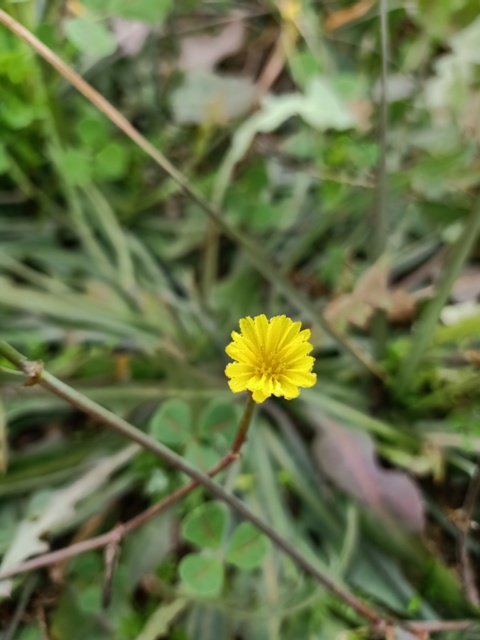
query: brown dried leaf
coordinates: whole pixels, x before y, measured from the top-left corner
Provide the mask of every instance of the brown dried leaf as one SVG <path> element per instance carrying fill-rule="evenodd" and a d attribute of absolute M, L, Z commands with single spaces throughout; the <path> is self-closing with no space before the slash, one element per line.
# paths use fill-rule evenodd
<path fill-rule="evenodd" d="M 363 17 L 371 8 L 374 4 L 374 0 L 360 0 L 360 1 L 347 8 L 338 10 L 330 14 L 324 21 L 324 28 L 327 33 L 337 29 L 349 23 L 357 20 Z"/>
<path fill-rule="evenodd" d="M 349 323 L 363 330 L 367 326 L 375 309 L 381 309 L 387 312 L 389 320 L 393 322 L 406 322 L 413 318 L 418 301 L 416 297 L 404 290 L 398 289 L 393 290 L 388 288 L 388 271 L 385 261 L 380 260 L 364 272 L 357 282 L 353 292 L 339 296 L 328 304 L 325 310 L 325 316 L 330 322 L 334 322 L 342 330 Z"/>
<path fill-rule="evenodd" d="M 372 126 L 371 119 L 373 112 L 373 105 L 371 101 L 367 99 L 358 98 L 349 102 L 348 106 L 355 119 L 357 129 L 361 132 L 368 132 Z"/>
<path fill-rule="evenodd" d="M 323 432 L 314 440 L 313 449 L 314 457 L 327 477 L 335 484 L 355 499 L 373 510 L 379 516 L 389 520 L 393 519 L 411 531 L 421 531 L 424 525 L 424 509 L 420 493 L 414 481 L 401 471 L 383 469 L 376 460 L 374 443 L 366 433 L 345 428 L 330 420 L 322 417 Z"/>
<path fill-rule="evenodd" d="M 390 292 L 390 297 L 387 314 L 389 322 L 400 324 L 406 324 L 412 321 L 415 315 L 418 302 L 418 298 L 414 296 L 402 289 L 396 289 Z"/>
<path fill-rule="evenodd" d="M 364 328 L 367 324 L 371 316 L 372 310 L 371 306 L 357 297 L 355 293 L 340 295 L 328 304 L 325 309 L 324 316 L 330 323 L 335 325 L 338 330 L 344 331 L 349 323 L 359 328 Z"/>
<path fill-rule="evenodd" d="M 456 280 L 453 286 L 450 297 L 454 303 L 462 303 L 473 300 L 477 300 L 480 296 L 480 268 L 475 266 L 471 266 L 466 268 L 460 276 Z"/>
<path fill-rule="evenodd" d="M 384 260 L 380 260 L 367 269 L 360 277 L 355 287 L 354 292 L 358 298 L 370 304 L 373 308 L 386 309 L 388 305 L 389 298 L 388 281 L 388 273 L 387 266 Z"/>

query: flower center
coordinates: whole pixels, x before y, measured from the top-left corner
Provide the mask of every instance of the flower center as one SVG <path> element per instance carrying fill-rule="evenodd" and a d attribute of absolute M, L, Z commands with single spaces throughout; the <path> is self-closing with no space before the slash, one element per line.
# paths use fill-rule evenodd
<path fill-rule="evenodd" d="M 263 376 L 270 378 L 276 377 L 282 373 L 284 366 L 284 362 L 277 358 L 277 355 L 274 353 L 267 356 L 263 351 L 261 357 L 257 365 L 257 371 L 258 375 Z"/>

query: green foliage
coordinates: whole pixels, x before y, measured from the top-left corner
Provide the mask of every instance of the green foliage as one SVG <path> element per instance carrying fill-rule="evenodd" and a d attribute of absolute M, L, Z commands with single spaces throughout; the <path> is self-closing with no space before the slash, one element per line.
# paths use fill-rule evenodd
<path fill-rule="evenodd" d="M 194 467 L 205 471 L 212 467 L 218 461 L 218 453 L 209 446 L 192 440 L 186 447 L 184 457 Z"/>
<path fill-rule="evenodd" d="M 230 540 L 226 558 L 227 561 L 241 568 L 250 569 L 259 566 L 262 562 L 268 550 L 268 542 L 264 535 L 259 532 L 254 526 L 249 523 L 241 523 L 235 530 Z"/>
<path fill-rule="evenodd" d="M 257 262 L 225 233 L 217 237 L 205 214 L 136 145 L 13 34 L 0 25 L 0 333 L 74 387 L 148 431 L 199 469 L 207 470 L 229 451 L 240 419 L 240 403 L 226 386 L 224 348 L 242 316 L 287 314 L 309 324 L 353 292 L 374 261 L 372 248 L 381 179 L 380 98 L 381 53 L 378 12 L 373 10 L 335 29 L 327 25 L 341 7 L 301 2 L 299 21 L 279 75 L 269 76 L 273 39 L 291 28 L 277 9 L 236 22 L 234 0 L 206 3 L 195 0 L 84 0 L 65 4 L 6 0 L 4 8 L 85 78 L 222 211 L 223 219 L 261 249 Z M 386 203 L 383 212 L 389 238 L 386 254 L 389 289 L 406 291 L 413 308 L 402 316 L 389 313 L 384 350 L 379 349 L 374 323 L 358 324 L 333 318 L 333 326 L 378 359 L 386 378 L 378 385 L 344 354 L 338 343 L 313 327 L 318 387 L 291 404 L 273 399 L 242 449 L 240 462 L 218 479 L 300 548 L 308 550 L 319 567 L 380 610 L 386 606 L 404 619 L 475 617 L 461 593 L 454 526 L 446 517 L 465 495 L 479 443 L 478 360 L 478 242 L 460 279 L 454 285 L 406 391 L 399 392 L 398 376 L 409 355 L 431 292 L 444 272 L 478 192 L 478 45 L 480 30 L 477 2 L 421 0 L 416 7 L 388 7 L 389 34 Z M 223 507 L 200 489 L 124 540 L 113 582 L 114 601 L 106 614 L 101 608 L 102 553 L 90 553 L 70 560 L 64 574 L 65 589 L 51 594 L 45 581 L 48 635 L 59 640 L 162 637 L 199 639 L 337 637 L 362 624 L 342 602 L 318 589 L 281 555 L 269 557 L 267 540 L 246 522 L 234 526 Z M 0 554 L 18 553 L 20 533 L 29 532 L 25 553 L 104 531 L 137 514 L 187 480 L 145 452 L 124 463 L 96 490 L 83 486 L 84 496 L 65 516 L 63 492 L 119 453 L 125 443 L 36 386 L 24 390 L 19 378 L 0 368 L 0 386 L 9 450 L 1 446 Z M 351 487 L 325 496 L 312 455 L 311 438 L 334 421 L 367 437 L 374 453 L 415 484 L 430 512 L 425 540 L 392 532 L 351 497 Z M 133 28 L 129 21 L 141 21 L 145 37 L 135 54 L 125 53 L 117 28 Z M 15 634 L 22 640 L 37 640 L 36 590 Z M 237 49 L 218 54 L 225 26 L 242 31 Z M 2 614 L 17 610 L 29 583 L 20 576 Z M 190 45 L 197 68 L 185 70 L 179 62 Z M 279 278 L 275 287 L 260 269 L 263 260 Z M 472 532 L 470 551 L 474 568 L 480 556 Z M 50 505 L 46 531 L 35 530 Z M 301 303 L 286 302 L 291 285 Z M 315 311 L 307 314 L 300 301 L 307 298 Z M 375 298 L 376 286 L 363 293 Z"/>
<path fill-rule="evenodd" d="M 102 24 L 93 20 L 81 18 L 72 18 L 65 23 L 65 34 L 71 43 L 81 52 L 91 56 L 105 57 L 113 54 L 116 48 L 116 42 L 111 32 Z"/>
<path fill-rule="evenodd" d="M 157 24 L 164 21 L 173 7 L 173 0 L 158 0 L 154 2 L 150 2 L 147 0 L 109 0 L 108 8 L 111 15 L 120 17 L 129 20 L 140 20 Z"/>
<path fill-rule="evenodd" d="M 182 559 L 179 566 L 180 575 L 187 589 L 200 596 L 207 597 L 218 597 L 222 590 L 224 579 L 224 570 L 222 561 L 220 559 L 197 554 L 189 554 Z"/>
<path fill-rule="evenodd" d="M 205 409 L 200 417 L 199 426 L 199 435 L 207 440 L 212 439 L 219 434 L 231 445 L 235 436 L 238 425 L 239 418 L 237 408 L 229 402 L 220 402 L 214 399 Z"/>
<path fill-rule="evenodd" d="M 168 445 L 177 445 L 186 443 L 192 433 L 192 416 L 190 407 L 186 402 L 175 399 L 165 401 L 153 416 L 150 427 L 151 433 L 154 437 Z"/>
<path fill-rule="evenodd" d="M 218 549 L 221 545 L 227 523 L 227 511 L 224 504 L 216 502 L 208 502 L 189 513 L 183 522 L 182 527 L 182 535 L 186 540 L 203 548 L 207 548 Z"/>

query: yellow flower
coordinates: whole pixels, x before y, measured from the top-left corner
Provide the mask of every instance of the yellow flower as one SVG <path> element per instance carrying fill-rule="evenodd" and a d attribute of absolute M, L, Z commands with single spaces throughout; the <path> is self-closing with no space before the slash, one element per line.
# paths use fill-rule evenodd
<path fill-rule="evenodd" d="M 253 318 L 249 317 L 239 320 L 241 333 L 231 332 L 233 341 L 226 348 L 226 352 L 235 362 L 228 364 L 225 371 L 231 390 L 236 393 L 247 390 L 253 392 L 253 400 L 259 404 L 272 395 L 284 397 L 289 400 L 299 396 L 299 387 L 312 387 L 316 381 L 316 375 L 311 372 L 315 359 L 308 355 L 314 347 L 308 342 L 311 330 L 301 330 L 301 323 L 293 321 L 284 315 L 274 317 L 270 321 L 262 314 Z"/>

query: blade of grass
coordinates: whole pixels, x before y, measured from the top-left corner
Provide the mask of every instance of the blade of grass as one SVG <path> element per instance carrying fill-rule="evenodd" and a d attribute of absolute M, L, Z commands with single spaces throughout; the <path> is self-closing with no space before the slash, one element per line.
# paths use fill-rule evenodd
<path fill-rule="evenodd" d="M 417 368 L 421 361 L 422 357 L 432 338 L 442 310 L 447 301 L 454 283 L 466 262 L 474 246 L 480 231 L 480 196 L 474 203 L 469 219 L 465 223 L 462 231 L 454 245 L 446 267 L 439 284 L 437 292 L 429 303 L 420 320 L 417 332 L 414 336 L 409 354 L 404 360 L 400 369 L 398 377 L 398 393 L 401 394 L 407 391 Z"/>
<path fill-rule="evenodd" d="M 267 280 L 281 291 L 286 300 L 304 314 L 305 318 L 315 327 L 325 332 L 342 348 L 348 352 L 370 372 L 381 378 L 383 373 L 371 357 L 357 344 L 341 333 L 323 317 L 313 304 L 282 276 L 276 266 L 266 259 L 261 248 L 243 233 L 228 224 L 219 211 L 198 189 L 191 184 L 187 177 L 174 167 L 169 160 L 133 127 L 128 120 L 101 95 L 86 82 L 53 52 L 29 31 L 4 11 L 0 9 L 0 22 L 29 45 L 32 49 L 49 63 L 81 93 L 102 112 L 164 170 L 182 189 L 190 197 L 210 216 L 224 233 L 243 247 L 252 262 Z"/>
<path fill-rule="evenodd" d="M 372 253 L 372 262 L 376 262 L 384 255 L 387 248 L 388 237 L 387 182 L 386 157 L 387 149 L 387 130 L 388 126 L 387 95 L 388 34 L 387 15 L 387 0 L 380 0 L 380 24 L 381 58 L 380 101 L 380 154 L 378 170 L 376 197 L 374 208 Z M 372 326 L 372 334 L 375 345 L 375 354 L 377 358 L 383 358 L 387 339 L 388 325 L 385 310 L 377 309 L 374 315 Z"/>
<path fill-rule="evenodd" d="M 104 196 L 102 192 L 92 184 L 83 189 L 93 206 L 93 211 L 96 215 L 99 226 L 102 230 L 106 241 L 110 243 L 116 255 L 119 282 L 126 291 L 131 291 L 135 284 L 135 278 L 133 266 L 127 239 L 108 200 Z"/>

